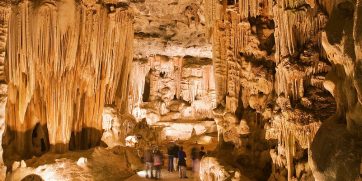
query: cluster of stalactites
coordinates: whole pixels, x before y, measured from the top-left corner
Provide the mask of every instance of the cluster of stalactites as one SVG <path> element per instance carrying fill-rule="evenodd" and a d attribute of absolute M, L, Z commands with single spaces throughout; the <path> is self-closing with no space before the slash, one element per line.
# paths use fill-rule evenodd
<path fill-rule="evenodd" d="M 261 15 L 264 16 L 269 16 L 272 14 L 273 0 L 239 0 L 239 13 L 242 19 L 246 19 L 250 17 L 256 17 Z"/>
<path fill-rule="evenodd" d="M 312 142 L 318 130 L 321 125 L 321 122 L 315 122 L 305 125 L 299 125 L 284 119 L 279 119 L 273 121 L 270 126 L 266 131 L 265 137 L 267 140 L 274 139 L 278 140 L 278 150 L 271 150 L 271 157 L 273 158 L 273 162 L 279 166 L 286 166 L 288 173 L 288 177 L 289 181 L 292 177 L 293 159 L 296 153 L 296 148 L 298 144 L 302 149 L 309 149 Z"/>
<path fill-rule="evenodd" d="M 274 6 L 273 11 L 274 19 L 276 26 L 275 31 L 276 49 L 275 58 L 277 63 L 284 57 L 289 55 L 293 55 L 299 48 L 309 41 L 316 41 L 320 48 L 321 47 L 320 36 L 320 32 L 324 27 L 327 21 L 327 17 L 323 14 L 317 11 L 312 9 L 295 11 L 291 10 L 286 10 L 278 6 Z"/>
<path fill-rule="evenodd" d="M 239 24 L 240 20 L 238 17 L 236 12 L 228 11 L 226 15 L 229 17 L 222 21 L 217 21 L 214 26 L 213 39 L 213 57 L 214 69 L 216 85 L 217 103 L 220 104 L 225 104 L 225 96 L 230 95 L 228 94 L 238 95 L 238 92 L 236 93 L 234 88 L 239 88 L 239 83 L 238 77 L 236 79 L 231 77 L 239 76 L 237 72 L 233 71 L 233 67 L 237 67 L 237 61 L 236 57 L 237 53 L 236 46 L 244 44 L 237 37 L 238 22 Z M 232 85 L 228 85 L 228 82 L 232 83 Z M 234 72 L 235 76 L 230 75 Z M 233 88 L 229 90 L 228 88 Z M 230 21 L 227 20 L 230 19 Z"/>
<path fill-rule="evenodd" d="M 132 59 L 133 25 L 133 15 L 131 11 L 117 9 L 111 12 L 104 6 L 97 4 L 90 9 L 73 1 L 69 1 L 52 4 L 43 4 L 39 5 L 28 1 L 24 1 L 13 5 L 10 19 L 7 63 L 9 87 L 6 117 L 8 128 L 19 133 L 13 141 L 17 146 L 18 152 L 22 153 L 26 150 L 31 150 L 31 136 L 20 134 L 33 128 L 35 124 L 47 125 L 49 137 L 49 143 L 60 147 L 53 147 L 57 151 L 67 151 L 72 133 L 74 137 L 75 148 L 84 148 L 99 144 L 100 136 L 99 132 L 102 128 L 102 112 L 104 104 L 117 102 L 120 106 L 127 103 L 127 80 Z"/>
<path fill-rule="evenodd" d="M 133 66 L 130 77 L 131 83 L 130 82 L 131 110 L 141 105 L 145 88 L 146 77 L 148 76 L 150 89 L 149 101 L 153 101 L 158 98 L 160 98 L 164 101 L 168 102 L 174 98 L 181 99 L 192 103 L 199 97 L 209 97 L 211 100 L 215 89 L 213 70 L 213 66 L 207 65 L 190 64 L 185 66 L 183 64 L 184 58 L 180 57 L 173 57 L 156 56 L 147 58 L 147 62 L 135 61 L 133 62 Z M 162 99 L 162 89 L 170 89 L 172 95 L 169 100 Z"/>
<path fill-rule="evenodd" d="M 180 79 L 181 89 L 180 95 L 182 99 L 191 103 L 198 99 L 202 99 L 207 97 L 211 99 L 212 95 L 211 94 L 213 90 L 215 90 L 214 80 L 213 75 L 213 67 L 210 65 L 205 65 L 197 68 L 193 67 L 183 67 L 181 72 L 181 76 L 182 78 Z"/>
<path fill-rule="evenodd" d="M 324 78 L 319 76 L 314 76 L 323 73 L 327 72 L 332 68 L 327 64 L 320 61 L 315 62 L 312 66 L 305 67 L 305 66 L 302 67 L 295 65 L 289 63 L 288 59 L 281 62 L 276 68 L 275 81 L 275 90 L 278 96 L 284 93 L 284 96 L 292 98 L 294 100 L 298 100 L 303 97 L 305 92 L 304 87 L 310 85 L 318 87 L 323 89 L 323 82 Z"/>
<path fill-rule="evenodd" d="M 293 136 L 296 142 L 304 149 L 308 149 L 311 143 L 321 124 L 321 122 L 313 122 L 309 124 L 305 125 L 300 125 L 289 121 L 284 119 L 279 119 L 281 120 L 275 120 L 271 123 L 270 127 L 271 128 L 266 130 L 266 136 L 265 136 L 267 140 L 273 139 L 277 139 L 280 145 L 281 145 L 285 148 L 287 147 L 288 141 L 288 137 Z"/>

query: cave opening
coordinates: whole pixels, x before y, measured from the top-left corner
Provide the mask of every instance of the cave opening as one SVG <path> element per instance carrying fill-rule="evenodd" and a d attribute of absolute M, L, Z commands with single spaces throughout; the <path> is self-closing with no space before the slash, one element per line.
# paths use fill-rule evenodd
<path fill-rule="evenodd" d="M 38 156 L 43 154 L 44 153 L 48 151 L 49 147 L 48 139 L 47 134 L 44 130 L 40 123 L 37 123 L 34 128 L 32 132 L 32 143 L 33 153 Z"/>

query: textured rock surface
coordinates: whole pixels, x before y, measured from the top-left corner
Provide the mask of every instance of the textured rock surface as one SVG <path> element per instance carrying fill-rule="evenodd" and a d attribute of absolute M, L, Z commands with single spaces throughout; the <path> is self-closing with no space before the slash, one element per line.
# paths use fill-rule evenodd
<path fill-rule="evenodd" d="M 188 55 L 198 57 L 206 57 L 211 58 L 212 54 L 211 48 L 211 44 L 208 38 L 208 32 L 205 23 L 205 13 L 203 0 L 147 0 L 143 1 L 138 1 L 131 3 L 131 7 L 135 10 L 135 57 L 146 57 L 157 54 L 164 55 L 172 57 L 177 56 L 183 56 Z"/>
<path fill-rule="evenodd" d="M 5 72 L 5 66 L 4 64 L 6 43 L 8 28 L 8 23 L 10 12 L 10 7 L 8 1 L 1 1 L 0 4 L 0 81 L 4 81 L 6 79 Z"/>
<path fill-rule="evenodd" d="M 217 138 L 218 145 L 212 156 L 201 160 L 201 178 L 221 180 L 356 180 L 361 172 L 362 128 L 362 63 L 362 0 L 170 0 L 82 0 L 75 3 L 71 0 L 63 0 L 52 3 L 24 0 L 14 4 L 7 31 L 7 23 L 10 12 L 7 3 L 0 2 L 0 81 L 7 81 L 9 90 L 7 101 L 6 121 L 7 125 L 3 141 L 5 156 L 15 153 L 22 156 L 41 155 L 57 143 L 83 148 L 92 147 L 100 142 L 101 130 L 105 130 L 102 139 L 107 146 L 124 145 L 127 137 L 134 147 L 138 148 L 168 140 L 198 141 L 213 144 Z M 6 40 L 9 54 L 4 55 Z M 67 146 L 53 149 L 64 151 Z M 32 151 L 25 155 L 25 149 Z M 79 165 L 87 165 L 84 160 Z M 20 162 L 13 167 L 22 166 Z"/>
<path fill-rule="evenodd" d="M 133 116 L 128 114 L 120 114 L 120 112 L 115 109 L 111 107 L 105 107 L 102 116 L 102 127 L 103 131 L 102 140 L 107 146 L 111 148 L 119 145 L 124 146 L 126 145 L 126 140 L 127 136 L 132 135 L 133 135 L 133 131 L 137 123 Z"/>

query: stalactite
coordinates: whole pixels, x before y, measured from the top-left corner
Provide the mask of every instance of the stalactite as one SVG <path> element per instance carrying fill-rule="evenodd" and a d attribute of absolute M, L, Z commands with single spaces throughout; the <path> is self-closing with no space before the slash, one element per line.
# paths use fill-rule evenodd
<path fill-rule="evenodd" d="M 321 124 L 321 122 L 313 122 L 309 124 L 304 125 L 300 125 L 296 123 L 291 122 L 283 119 L 273 120 L 271 127 L 273 129 L 267 129 L 266 134 L 266 139 L 277 139 L 283 146 L 285 149 L 288 142 L 289 136 L 293 136 L 294 139 L 295 137 L 295 142 L 298 142 L 302 149 L 308 149 Z"/>
<path fill-rule="evenodd" d="M 183 62 L 183 58 L 179 57 L 174 57 L 173 59 L 173 63 L 175 67 L 175 72 L 176 76 L 175 74 L 176 88 L 176 98 L 179 99 L 181 94 L 181 88 L 182 72 Z"/>
<path fill-rule="evenodd" d="M 234 112 L 238 104 L 238 100 L 240 85 L 239 76 L 240 66 L 238 62 L 237 63 L 237 58 L 240 57 L 239 53 L 244 50 L 247 44 L 248 38 L 251 33 L 250 30 L 250 24 L 246 22 L 241 22 L 240 16 L 237 12 L 233 11 L 227 11 L 223 20 L 222 21 L 218 21 L 215 25 L 213 37 L 213 55 L 215 74 L 216 84 L 217 104 L 225 104 L 228 111 Z"/>
<path fill-rule="evenodd" d="M 326 25 L 327 20 L 326 16 L 313 9 L 308 10 L 291 11 L 293 10 L 285 10 L 277 6 L 273 7 L 274 20 L 276 25 L 275 31 L 276 49 L 275 59 L 278 64 L 284 56 L 293 55 L 297 51 L 299 47 L 303 46 L 306 42 L 311 40 L 315 36 L 319 36 L 318 41 L 320 38 L 320 33 L 321 29 Z M 319 42 L 319 46 L 321 45 Z"/>
<path fill-rule="evenodd" d="M 302 97 L 304 96 L 304 83 L 307 78 L 308 75 L 302 70 L 297 69 L 300 67 L 293 67 L 286 62 L 280 64 L 277 68 L 276 75 L 275 88 L 277 95 L 281 95 L 283 92 L 287 98 L 288 97 L 290 96 L 293 100 L 297 100 Z"/>
<path fill-rule="evenodd" d="M 5 74 L 4 64 L 5 52 L 6 41 L 7 37 L 8 27 L 8 22 L 10 11 L 10 9 L 6 3 L 0 2 L 0 81 L 4 81 L 6 79 Z"/>
<path fill-rule="evenodd" d="M 132 110 L 135 108 L 140 106 L 140 105 L 143 101 L 143 96 L 145 88 L 145 82 L 147 74 L 149 74 L 151 67 L 149 63 L 143 63 L 138 61 L 134 61 L 133 64 L 130 76 L 131 83 L 130 86 L 130 93 L 131 99 L 130 101 L 131 105 L 130 110 Z"/>
<path fill-rule="evenodd" d="M 272 13 L 273 0 L 239 0 L 239 12 L 241 16 L 242 19 L 246 19 L 250 17 L 256 17 L 260 15 L 267 16 L 271 15 Z"/>
<path fill-rule="evenodd" d="M 225 27 L 223 23 L 218 21 L 215 25 L 213 36 L 213 61 L 215 77 L 216 90 L 217 100 L 217 104 L 225 104 L 224 99 L 225 94 L 226 96 L 226 89 L 227 83 L 226 79 L 227 73 L 227 67 L 226 54 L 225 37 L 225 31 L 221 31 L 218 29 L 225 30 Z"/>
<path fill-rule="evenodd" d="M 133 31 L 133 16 L 131 11 L 118 9 L 111 12 L 101 5 L 95 4 L 91 9 L 73 1 L 61 3 L 37 5 L 30 1 L 24 1 L 13 5 L 9 26 L 9 38 L 7 63 L 9 86 L 6 119 L 10 134 L 15 134 L 15 140 L 11 140 L 16 146 L 17 152 L 23 156 L 31 153 L 32 146 L 28 143 L 31 138 L 26 132 L 38 123 L 47 127 L 51 146 L 51 150 L 62 152 L 68 150 L 69 146 L 75 149 L 92 147 L 100 143 L 102 124 L 102 111 L 105 103 L 112 104 L 118 99 L 121 104 L 127 104 L 127 100 L 123 97 L 127 95 L 127 83 L 132 55 Z M 66 17 L 61 13 L 67 13 Z"/>
<path fill-rule="evenodd" d="M 211 32 L 213 27 L 214 27 L 214 23 L 218 20 L 222 18 L 222 15 L 224 10 L 220 0 L 204 0 L 205 13 L 206 25 Z"/>
<path fill-rule="evenodd" d="M 296 152 L 296 146 L 299 145 L 303 149 L 309 149 L 312 141 L 317 132 L 321 125 L 321 122 L 314 122 L 304 125 L 292 122 L 294 120 L 287 120 L 283 117 L 279 117 L 279 118 L 272 121 L 270 128 L 266 129 L 265 137 L 267 140 L 272 139 L 278 139 L 278 150 L 270 153 L 273 159 L 273 163 L 277 164 L 280 167 L 286 167 L 288 171 L 288 180 L 292 180 L 293 176 L 294 162 L 293 160 L 295 156 Z M 284 163 L 282 156 L 285 156 L 286 160 Z"/>

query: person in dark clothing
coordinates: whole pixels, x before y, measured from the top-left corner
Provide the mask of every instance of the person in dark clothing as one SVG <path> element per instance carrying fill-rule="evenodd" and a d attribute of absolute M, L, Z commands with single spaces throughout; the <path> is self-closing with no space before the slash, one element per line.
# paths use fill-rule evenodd
<path fill-rule="evenodd" d="M 171 145 L 167 148 L 168 158 L 168 170 L 169 172 L 173 172 L 174 170 L 174 155 L 175 145 Z"/>
<path fill-rule="evenodd" d="M 183 147 L 181 146 L 178 152 L 178 161 L 179 173 L 179 177 L 182 178 L 187 178 L 186 173 L 186 154 L 183 150 Z"/>
<path fill-rule="evenodd" d="M 156 149 L 154 154 L 153 157 L 153 165 L 155 169 L 156 173 L 155 174 L 155 179 L 160 179 L 161 177 L 161 168 L 163 165 L 163 156 L 162 152 L 158 149 Z"/>
<path fill-rule="evenodd" d="M 192 147 L 191 152 L 192 165 L 192 169 L 194 172 L 198 171 L 197 167 L 198 169 L 197 164 L 199 163 L 198 161 L 199 157 L 199 153 L 197 148 L 196 147 Z"/>
<path fill-rule="evenodd" d="M 199 160 L 201 160 L 206 154 L 206 152 L 204 150 L 204 146 L 201 146 L 201 150 L 199 152 Z"/>
<path fill-rule="evenodd" d="M 177 171 L 178 171 L 178 165 L 175 163 L 178 163 L 178 157 L 179 147 L 176 143 L 173 148 L 174 164 L 175 162 L 174 166 L 174 170 Z"/>
<path fill-rule="evenodd" d="M 150 148 L 147 148 L 144 153 L 144 159 L 146 170 L 146 178 L 149 178 L 149 175 L 152 179 L 153 177 L 153 173 L 152 169 L 153 165 L 153 159 L 152 152 Z"/>

